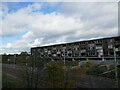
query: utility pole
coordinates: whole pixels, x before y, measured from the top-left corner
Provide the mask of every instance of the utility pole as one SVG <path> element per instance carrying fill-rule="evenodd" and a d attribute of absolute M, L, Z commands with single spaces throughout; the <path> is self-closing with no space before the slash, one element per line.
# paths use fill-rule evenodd
<path fill-rule="evenodd" d="M 117 85 L 116 85 L 118 89 L 118 83 L 119 83 L 118 80 L 118 73 L 117 68 L 118 62 L 116 58 L 116 49 L 114 44 L 114 55 L 115 67 L 115 75 L 116 83 Z"/>
<path fill-rule="evenodd" d="M 14 56 L 14 66 L 16 62 L 15 63 L 16 55 L 15 53 Z"/>
<path fill-rule="evenodd" d="M 64 50 L 64 68 L 65 66 L 65 48 Z"/>
<path fill-rule="evenodd" d="M 65 59 L 65 54 L 66 50 L 64 48 L 64 89 L 66 86 L 66 72 Z"/>
<path fill-rule="evenodd" d="M 115 45 L 115 43 L 113 47 L 114 55 L 114 59 L 115 63 L 114 66 L 115 64 L 115 69 L 108 71 L 105 72 L 99 75 L 105 74 L 110 72 L 115 71 L 115 75 L 116 85 L 118 89 L 120 86 L 119 82 L 119 78 L 118 75 L 119 77 L 118 73 L 120 73 L 118 69 L 119 68 L 120 68 L 119 62 L 118 61 L 116 57 L 116 51 L 119 51 L 115 49 L 118 48 L 120 45 L 119 43 L 119 45 Z"/>
<path fill-rule="evenodd" d="M 16 54 L 14 54 L 14 62 L 13 66 L 14 64 L 13 68 L 15 68 L 16 60 L 15 62 L 16 56 Z"/>

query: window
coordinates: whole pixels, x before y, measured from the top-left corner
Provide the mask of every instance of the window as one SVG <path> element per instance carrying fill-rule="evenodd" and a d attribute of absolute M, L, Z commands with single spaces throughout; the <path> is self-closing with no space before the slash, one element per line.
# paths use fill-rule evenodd
<path fill-rule="evenodd" d="M 63 44 L 63 47 L 67 46 L 65 45 L 67 44 Z"/>
<path fill-rule="evenodd" d="M 113 39 L 110 39 L 109 42 L 113 42 Z"/>
<path fill-rule="evenodd" d="M 108 45 L 108 48 L 113 48 L 113 47 L 112 43 L 111 45 Z"/>
<path fill-rule="evenodd" d="M 81 53 L 81 56 L 85 56 L 85 53 Z"/>

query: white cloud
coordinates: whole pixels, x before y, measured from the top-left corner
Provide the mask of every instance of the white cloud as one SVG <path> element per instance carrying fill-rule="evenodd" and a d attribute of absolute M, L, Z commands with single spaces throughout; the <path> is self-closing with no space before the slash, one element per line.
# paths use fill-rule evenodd
<path fill-rule="evenodd" d="M 2 21 L 3 25 L 2 23 L 3 28 L 2 29 L 3 33 L 0 33 L 1 36 L 14 35 L 21 33 L 25 33 L 19 41 L 15 41 L 14 43 L 9 43 L 6 45 L 1 47 L 5 50 L 3 51 L 8 50 L 11 52 L 18 52 L 24 50 L 30 50 L 31 46 L 32 47 L 43 45 L 48 45 L 61 43 L 79 40 L 101 37 L 109 36 L 113 36 L 117 35 L 117 3 L 64 3 L 60 6 L 62 7 L 60 12 L 54 12 L 45 14 L 41 12 L 40 11 L 42 6 L 44 6 L 44 4 L 42 5 L 39 3 L 35 3 L 31 5 L 29 5 L 26 7 L 18 10 L 18 11 L 6 14 L 6 15 Z M 52 4 L 52 7 L 54 7 L 54 4 Z M 10 47 L 13 46 L 15 47 Z"/>
<path fill-rule="evenodd" d="M 34 32 L 30 31 L 28 32 L 24 35 L 21 37 L 24 39 L 29 39 L 33 37 L 33 33 Z"/>
<path fill-rule="evenodd" d="M 11 42 L 10 44 L 9 42 L 6 46 L 6 48 L 11 48 L 12 46 Z"/>
<path fill-rule="evenodd" d="M 7 45 L 0 46 L 1 49 L 0 52 L 15 53 L 14 52 L 18 53 L 19 52 L 20 53 L 22 51 L 29 51 L 30 53 L 30 48 L 33 47 L 40 46 L 43 39 L 43 38 L 38 39 L 37 37 L 33 42 L 27 42 L 27 41 L 23 39 L 12 43 L 8 43 Z"/>
<path fill-rule="evenodd" d="M 42 42 L 43 38 L 39 39 L 35 39 L 33 43 L 32 42 L 31 47 L 34 47 L 42 45 L 41 44 L 41 40 Z"/>
<path fill-rule="evenodd" d="M 119 0 L 0 0 L 3 2 L 29 2 L 27 1 L 32 2 L 119 2 Z"/>
<path fill-rule="evenodd" d="M 9 13 L 6 15 L 5 15 L 3 20 L 2 21 L 2 27 L 0 27 L 1 28 L 3 32 L 1 34 L 0 32 L 0 36 L 9 35 L 14 35 L 28 30 L 26 29 L 29 29 L 29 25 L 32 24 L 30 22 L 32 21 L 31 18 L 32 20 L 31 15 L 33 18 L 32 13 L 34 11 L 40 10 L 41 7 L 39 3 L 35 3 L 31 5 L 28 5 L 28 7 L 23 8 L 15 12 Z M 5 9 L 3 12 L 7 12 Z M 4 15 L 3 13 L 2 17 Z"/>

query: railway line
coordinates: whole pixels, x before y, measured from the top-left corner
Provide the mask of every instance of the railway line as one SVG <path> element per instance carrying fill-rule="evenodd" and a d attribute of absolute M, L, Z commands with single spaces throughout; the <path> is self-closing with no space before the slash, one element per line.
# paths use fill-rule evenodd
<path fill-rule="evenodd" d="M 79 88 L 108 88 L 112 87 L 115 82 L 115 80 L 103 77 L 90 75 L 87 75 L 83 77 L 82 76 L 78 78 L 76 78 L 76 86 Z M 18 78 L 19 74 L 18 72 L 22 69 L 22 67 L 14 65 L 10 64 L 12 65 L 7 64 L 3 64 L 2 68 L 3 72 L 4 73 L 9 77 L 10 77 L 14 79 Z M 42 81 L 41 82 L 46 83 L 48 82 L 44 81 L 40 80 Z"/>

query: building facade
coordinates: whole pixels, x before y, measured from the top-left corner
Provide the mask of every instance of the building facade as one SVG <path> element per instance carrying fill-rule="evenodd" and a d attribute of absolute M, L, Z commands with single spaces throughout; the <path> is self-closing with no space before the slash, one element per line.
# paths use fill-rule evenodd
<path fill-rule="evenodd" d="M 48 46 L 37 47 L 31 48 L 31 55 L 37 58 L 43 58 L 60 59 L 64 59 L 62 58 L 70 60 L 75 59 L 84 59 L 88 58 L 89 60 L 89 58 L 93 59 L 106 58 L 110 59 L 114 58 L 114 53 L 115 53 L 117 58 L 119 58 L 120 56 L 120 36 L 116 36 L 116 37 L 103 38 L 91 40 L 80 41 L 68 43 L 52 45 Z"/>

